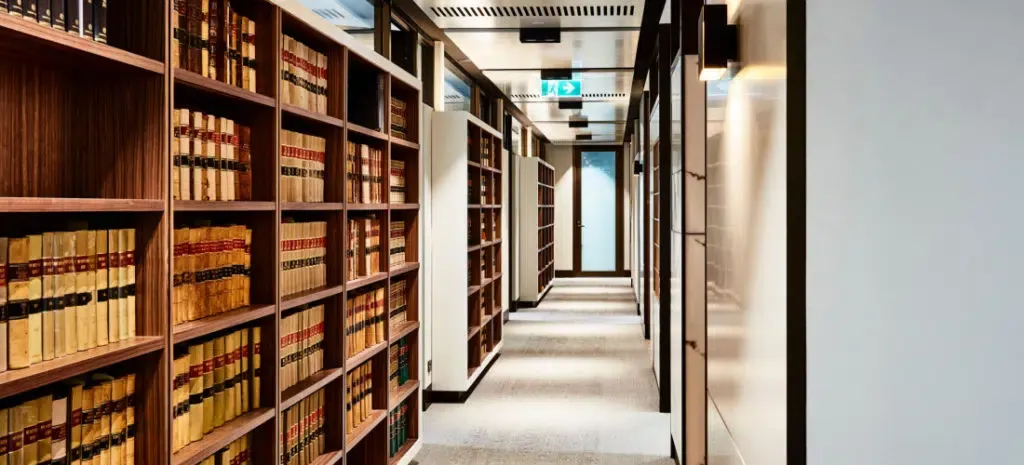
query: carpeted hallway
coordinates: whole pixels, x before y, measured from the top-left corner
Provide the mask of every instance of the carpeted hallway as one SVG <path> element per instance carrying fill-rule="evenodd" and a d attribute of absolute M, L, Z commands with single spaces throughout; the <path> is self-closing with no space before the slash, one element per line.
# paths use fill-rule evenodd
<path fill-rule="evenodd" d="M 648 346 L 643 337 L 628 279 L 590 279 L 556 279 L 555 286 L 537 309 L 520 309 L 506 326 L 504 352 L 465 404 L 433 404 L 423 416 L 424 447 L 415 459 L 422 465 L 530 464 L 666 465 L 675 463 L 669 458 L 668 414 L 657 413 L 657 389 L 650 365 Z"/>

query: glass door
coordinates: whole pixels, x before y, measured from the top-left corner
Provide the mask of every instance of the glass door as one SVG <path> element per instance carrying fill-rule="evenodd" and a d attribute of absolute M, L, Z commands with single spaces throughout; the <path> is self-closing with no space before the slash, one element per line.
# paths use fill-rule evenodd
<path fill-rule="evenodd" d="M 574 267 L 577 274 L 602 274 L 619 272 L 624 268 L 622 264 L 622 179 L 621 148 L 607 148 L 593 149 L 579 148 L 575 162 L 578 175 L 576 179 L 575 246 Z"/>

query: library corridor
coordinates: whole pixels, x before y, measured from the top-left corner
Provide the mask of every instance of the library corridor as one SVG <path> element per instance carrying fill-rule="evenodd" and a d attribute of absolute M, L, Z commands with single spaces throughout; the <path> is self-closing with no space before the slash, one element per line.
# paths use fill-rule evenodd
<path fill-rule="evenodd" d="M 415 459 L 422 465 L 501 464 L 544 464 L 657 465 L 669 464 L 668 415 L 657 412 L 657 389 L 647 342 L 643 339 L 640 320 L 628 279 L 582 278 L 559 278 L 538 308 L 521 309 L 506 323 L 505 349 L 465 404 L 434 404 L 423 414 L 424 447 Z"/>

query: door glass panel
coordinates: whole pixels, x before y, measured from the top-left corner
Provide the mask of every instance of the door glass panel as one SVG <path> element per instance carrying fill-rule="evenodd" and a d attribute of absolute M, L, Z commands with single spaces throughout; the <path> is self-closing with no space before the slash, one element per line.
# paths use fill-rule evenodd
<path fill-rule="evenodd" d="M 616 151 L 599 151 L 589 152 L 583 151 L 581 155 L 580 191 L 581 245 L 581 271 L 616 271 L 616 265 L 617 217 L 616 206 L 616 184 L 617 174 Z"/>

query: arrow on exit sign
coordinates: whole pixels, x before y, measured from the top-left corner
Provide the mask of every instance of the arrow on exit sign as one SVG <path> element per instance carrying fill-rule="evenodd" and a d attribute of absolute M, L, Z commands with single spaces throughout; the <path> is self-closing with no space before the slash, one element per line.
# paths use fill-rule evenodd
<path fill-rule="evenodd" d="M 542 95 L 545 97 L 582 97 L 582 87 L 581 80 L 574 79 L 572 80 L 542 80 Z"/>

